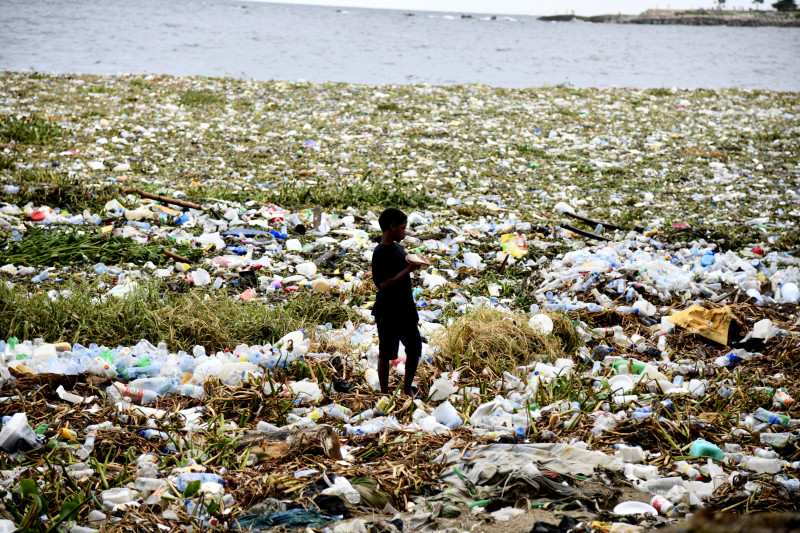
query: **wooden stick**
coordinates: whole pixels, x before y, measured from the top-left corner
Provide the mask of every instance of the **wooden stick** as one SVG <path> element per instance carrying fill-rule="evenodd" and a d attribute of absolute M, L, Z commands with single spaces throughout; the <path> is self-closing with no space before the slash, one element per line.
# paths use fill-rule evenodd
<path fill-rule="evenodd" d="M 624 231 L 627 229 L 614 225 L 596 221 L 590 219 L 570 212 L 565 211 L 564 214 L 570 217 L 584 222 L 592 225 L 596 227 L 597 224 L 601 224 L 604 228 L 614 230 L 620 230 Z M 634 231 L 640 232 L 640 233 L 644 231 L 643 228 L 636 226 L 638 227 L 634 227 Z"/>
<path fill-rule="evenodd" d="M 332 259 L 336 256 L 337 251 L 335 250 L 330 250 L 324 254 L 313 261 L 314 264 L 318 266 Z"/>
<path fill-rule="evenodd" d="M 503 261 L 499 267 L 498 269 L 498 273 L 501 274 L 503 273 L 508 262 L 508 259 L 510 254 L 506 253 L 506 254 Z"/>
<path fill-rule="evenodd" d="M 172 252 L 166 250 L 162 250 L 163 253 L 167 256 L 177 261 L 188 263 L 194 263 L 193 261 L 189 259 L 176 254 Z"/>
<path fill-rule="evenodd" d="M 321 207 L 317 206 L 315 208 L 313 212 L 313 219 L 312 230 L 316 231 L 317 230 L 318 230 L 321 223 L 321 219 L 322 213 Z"/>
<path fill-rule="evenodd" d="M 584 231 L 565 224 L 560 224 L 558 227 L 562 228 L 577 234 L 581 236 L 601 241 L 610 241 L 611 239 L 589 232 Z"/>
<path fill-rule="evenodd" d="M 416 236 L 415 238 L 421 241 L 430 240 L 438 240 L 443 238 L 447 235 L 446 234 L 442 232 L 437 233 L 427 234 Z"/>
<path fill-rule="evenodd" d="M 126 189 L 124 194 L 130 194 L 134 193 L 143 197 L 159 201 L 165 203 L 172 204 L 188 208 L 199 210 L 204 210 L 200 205 L 185 201 L 162 196 L 147 192 L 141 189 Z"/>

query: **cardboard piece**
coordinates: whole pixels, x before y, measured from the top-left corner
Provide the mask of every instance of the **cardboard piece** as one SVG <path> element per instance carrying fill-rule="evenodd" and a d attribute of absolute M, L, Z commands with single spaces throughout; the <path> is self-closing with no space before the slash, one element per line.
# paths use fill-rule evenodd
<path fill-rule="evenodd" d="M 671 316 L 667 317 L 667 320 L 693 333 L 697 333 L 703 337 L 723 345 L 727 345 L 728 337 L 728 332 L 730 324 L 733 319 L 733 314 L 729 307 L 725 306 L 717 309 L 707 309 L 699 305 L 692 305 L 690 307 Z"/>

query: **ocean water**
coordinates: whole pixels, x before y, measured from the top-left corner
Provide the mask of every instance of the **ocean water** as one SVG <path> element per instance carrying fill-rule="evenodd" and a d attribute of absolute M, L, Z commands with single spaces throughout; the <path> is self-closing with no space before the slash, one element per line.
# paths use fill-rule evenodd
<path fill-rule="evenodd" d="M 424 83 L 442 85 L 479 83 L 499 87 L 522 88 L 566 83 L 578 87 L 609 87 L 753 88 L 800 91 L 800 28 L 756 28 L 628 25 L 540 22 L 533 17 L 476 15 L 467 19 L 460 13 L 413 12 L 305 6 L 229 0 L 0 0 L 0 69 L 68 73 L 140 73 L 219 76 L 260 79 L 325 81 L 377 84 Z"/>

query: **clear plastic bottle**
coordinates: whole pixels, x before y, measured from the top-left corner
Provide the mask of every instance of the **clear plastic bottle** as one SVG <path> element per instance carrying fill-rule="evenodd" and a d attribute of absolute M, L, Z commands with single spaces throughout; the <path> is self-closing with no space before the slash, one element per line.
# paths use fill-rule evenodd
<path fill-rule="evenodd" d="M 800 480 L 789 477 L 785 475 L 779 475 L 775 476 L 775 481 L 776 481 L 784 486 L 790 494 L 800 493 Z"/>
<path fill-rule="evenodd" d="M 662 330 L 659 333 L 659 335 L 657 343 L 657 348 L 659 352 L 664 352 L 666 348 L 666 331 Z"/>
<path fill-rule="evenodd" d="M 757 419 L 770 424 L 780 425 L 784 425 L 784 426 L 789 424 L 790 418 L 788 415 L 784 415 L 776 414 L 759 407 L 755 412 L 755 416 Z"/>
<path fill-rule="evenodd" d="M 176 378 L 171 378 L 163 376 L 156 377 L 140 378 L 128 383 L 128 387 L 132 389 L 146 390 L 154 392 L 161 396 L 171 393 L 173 393 L 179 388 L 180 380 Z"/>
<path fill-rule="evenodd" d="M 597 337 L 602 338 L 612 338 L 619 335 L 624 335 L 624 331 L 622 326 L 612 326 L 614 327 L 596 328 L 591 328 L 589 331 Z"/>
<path fill-rule="evenodd" d="M 597 303 L 598 304 L 604 307 L 608 307 L 612 304 L 612 300 L 604 294 L 599 292 L 596 287 L 591 290 L 591 293 Z"/>
<path fill-rule="evenodd" d="M 104 504 L 113 504 L 115 505 L 127 503 L 134 501 L 135 497 L 135 492 L 127 488 L 114 488 L 103 491 L 99 496 Z"/>
<path fill-rule="evenodd" d="M 141 431 L 141 436 L 149 440 L 159 439 L 162 440 L 166 440 L 170 437 L 167 433 L 153 429 L 147 429 Z"/>
<path fill-rule="evenodd" d="M 93 452 L 96 438 L 96 431 L 90 431 L 87 435 L 86 439 L 80 449 L 75 453 L 79 458 L 84 459 L 88 458 L 91 453 Z"/>
<path fill-rule="evenodd" d="M 197 399 L 204 399 L 206 395 L 204 386 L 200 384 L 185 384 L 180 387 L 180 392 L 182 395 L 191 397 Z"/>
<path fill-rule="evenodd" d="M 675 476 L 670 477 L 664 477 L 648 480 L 645 482 L 645 486 L 648 491 L 652 493 L 659 492 L 668 492 L 673 486 L 684 486 L 684 481 L 681 477 Z"/>
<path fill-rule="evenodd" d="M 69 533 L 95 533 L 97 530 L 93 528 L 83 526 L 79 526 L 78 524 L 74 525 L 69 529 Z"/>
<path fill-rule="evenodd" d="M 135 481 L 135 488 L 141 492 L 148 491 L 152 492 L 159 489 L 163 487 L 166 488 L 168 485 L 167 480 L 148 477 L 138 477 Z"/>
<path fill-rule="evenodd" d="M 772 459 L 778 458 L 781 456 L 775 451 L 770 449 L 760 448 L 755 448 L 752 453 L 757 457 Z"/>
<path fill-rule="evenodd" d="M 139 389 L 134 389 L 120 383 L 115 383 L 106 389 L 107 393 L 119 401 L 124 399 L 134 403 L 142 405 L 155 402 L 158 398 L 158 394 L 154 391 Z"/>
<path fill-rule="evenodd" d="M 184 473 L 177 476 L 175 483 L 176 488 L 181 492 L 185 490 L 189 483 L 199 480 L 202 483 L 213 482 L 225 486 L 228 482 L 219 475 L 211 473 Z"/>
<path fill-rule="evenodd" d="M 102 429 L 108 429 L 113 427 L 113 423 L 110 421 L 105 421 L 98 424 L 94 424 L 86 427 L 86 430 L 92 432 Z"/>
<path fill-rule="evenodd" d="M 789 440 L 791 433 L 760 433 L 760 440 L 762 444 L 766 444 L 774 446 L 782 446 L 786 444 Z"/>
<path fill-rule="evenodd" d="M 604 344 L 601 344 L 594 347 L 594 353 L 596 359 L 600 359 L 607 356 L 612 354 L 616 350 L 612 347 Z"/>
<path fill-rule="evenodd" d="M 766 458 L 754 457 L 746 460 L 743 466 L 747 469 L 755 472 L 778 473 L 782 468 L 781 460 L 777 458 L 770 459 Z"/>
<path fill-rule="evenodd" d="M 686 476 L 690 480 L 697 480 L 700 475 L 701 475 L 699 471 L 688 463 L 684 461 L 678 461 L 676 464 L 677 471 Z"/>
<path fill-rule="evenodd" d="M 729 354 L 718 357 L 714 360 L 714 365 L 725 368 L 734 366 L 739 363 L 742 359 L 733 352 L 729 353 Z"/>
<path fill-rule="evenodd" d="M 380 390 L 380 380 L 378 374 L 376 370 L 369 367 L 365 372 L 365 377 L 367 382 L 371 389 L 376 391 Z"/>
<path fill-rule="evenodd" d="M 789 408 L 795 401 L 789 394 L 784 391 L 777 391 L 773 398 L 773 406 L 785 408 Z"/>

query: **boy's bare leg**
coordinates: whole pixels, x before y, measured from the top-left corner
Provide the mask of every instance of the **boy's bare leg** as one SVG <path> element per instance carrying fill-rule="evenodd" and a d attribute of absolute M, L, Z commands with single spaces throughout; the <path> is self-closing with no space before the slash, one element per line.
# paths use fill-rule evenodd
<path fill-rule="evenodd" d="M 389 386 L 389 378 L 390 362 L 379 358 L 378 363 L 378 374 L 381 391 L 384 394 L 388 394 Z"/>
<path fill-rule="evenodd" d="M 418 365 L 419 361 L 419 357 L 408 357 L 405 363 L 405 368 L 404 385 L 403 392 L 407 395 L 411 396 L 413 394 L 412 389 L 412 385 Z"/>

